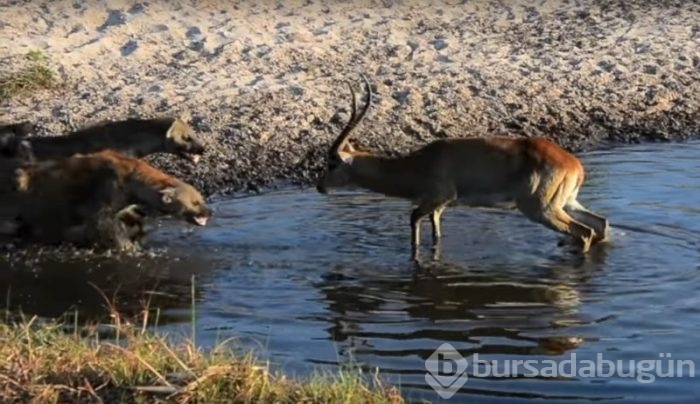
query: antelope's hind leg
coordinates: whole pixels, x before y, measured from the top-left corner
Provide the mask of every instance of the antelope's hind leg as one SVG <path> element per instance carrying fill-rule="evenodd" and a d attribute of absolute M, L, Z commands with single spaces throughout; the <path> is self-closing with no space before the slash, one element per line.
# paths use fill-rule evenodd
<path fill-rule="evenodd" d="M 595 230 L 576 220 L 570 216 L 561 208 L 554 208 L 544 216 L 543 224 L 557 231 L 573 236 L 580 244 L 581 249 L 583 253 L 587 253 L 594 241 L 596 235 Z"/>
<path fill-rule="evenodd" d="M 592 243 L 596 243 L 604 241 L 609 238 L 610 227 L 609 222 L 606 218 L 599 215 L 587 209 L 576 200 L 572 200 L 563 208 L 567 213 L 576 220 L 592 228 L 596 233 Z"/>
<path fill-rule="evenodd" d="M 595 236 L 595 230 L 571 217 L 562 207 L 552 206 L 542 207 L 538 200 L 533 201 L 518 201 L 518 207 L 521 212 L 532 221 L 540 223 L 553 230 L 573 237 L 579 243 L 583 253 L 588 252 Z"/>

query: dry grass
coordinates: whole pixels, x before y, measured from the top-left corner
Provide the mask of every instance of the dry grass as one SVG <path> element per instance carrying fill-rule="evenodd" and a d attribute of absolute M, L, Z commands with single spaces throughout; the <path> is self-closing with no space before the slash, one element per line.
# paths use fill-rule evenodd
<path fill-rule="evenodd" d="M 190 341 L 174 344 L 164 336 L 136 327 L 121 327 L 117 338 L 109 342 L 101 341 L 96 332 L 90 333 L 87 337 L 65 332 L 65 328 L 59 323 L 43 323 L 33 320 L 0 325 L 0 402 L 48 403 L 53 402 L 164 402 L 315 403 L 396 403 L 404 401 L 395 389 L 383 387 L 375 376 L 370 383 L 359 371 L 344 371 L 334 376 L 318 376 L 308 380 L 293 380 L 271 371 L 267 365 L 260 364 L 250 355 L 237 356 L 224 343 L 207 352 L 198 349 Z M 115 327 L 121 322 L 115 321 Z"/>
<path fill-rule="evenodd" d="M 341 370 L 336 374 L 320 374 L 305 380 L 292 379 L 270 369 L 269 364 L 261 363 L 251 354 L 235 354 L 229 339 L 206 351 L 197 347 L 193 337 L 180 339 L 178 344 L 166 335 L 153 331 L 158 327 L 159 309 L 151 316 L 150 300 L 146 301 L 142 312 L 134 318 L 124 318 L 105 294 L 95 287 L 103 295 L 112 323 L 96 326 L 79 326 L 76 312 L 72 324 L 19 317 L 12 321 L 12 314 L 6 309 L 4 322 L 0 322 L 0 402 L 25 403 L 97 403 L 110 402 L 177 403 L 398 403 L 404 402 L 399 390 L 383 386 L 377 375 L 363 375 L 360 369 Z M 195 322 L 196 304 L 193 298 L 191 308 L 191 321 Z"/>
<path fill-rule="evenodd" d="M 291 378 L 271 370 L 268 363 L 262 363 L 251 354 L 237 354 L 230 340 L 224 341 L 206 351 L 196 346 L 194 328 L 189 338 L 170 338 L 165 334 L 156 332 L 160 312 L 151 310 L 149 298 L 141 312 L 130 318 L 123 317 L 104 293 L 95 286 L 104 298 L 111 320 L 109 324 L 79 325 L 76 312 L 72 321 L 40 320 L 36 316 L 29 319 L 20 314 L 16 316 L 9 310 L 9 302 L 4 314 L 4 321 L 0 320 L 0 403 L 99 403 L 110 402 L 168 403 L 403 403 L 404 399 L 396 388 L 384 386 L 377 374 L 364 375 L 360 369 L 341 370 L 334 374 L 319 374 L 304 380 Z M 195 321 L 196 302 L 193 297 L 191 306 L 193 325 Z M 192 280 L 193 296 L 195 279 L 193 275 Z"/>
<path fill-rule="evenodd" d="M 56 73 L 49 65 L 47 57 L 40 51 L 34 50 L 29 52 L 20 60 L 12 60 L 12 58 L 5 60 L 0 63 L 0 101 L 8 99 L 38 90 L 54 88 L 58 82 Z"/>

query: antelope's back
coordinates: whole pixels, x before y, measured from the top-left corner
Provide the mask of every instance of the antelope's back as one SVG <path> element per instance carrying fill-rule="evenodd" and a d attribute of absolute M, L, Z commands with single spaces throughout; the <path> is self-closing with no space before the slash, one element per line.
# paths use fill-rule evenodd
<path fill-rule="evenodd" d="M 428 146 L 426 152 L 435 155 L 435 159 L 441 170 L 440 177 L 454 181 L 460 193 L 475 192 L 504 191 L 530 174 L 538 163 L 527 153 L 527 148 L 520 139 L 500 137 L 476 138 L 452 139 L 435 142 Z"/>
<path fill-rule="evenodd" d="M 455 186 L 461 203 L 481 205 L 487 205 L 508 201 L 529 190 L 536 177 L 553 170 L 562 170 L 575 173 L 581 182 L 583 178 L 583 169 L 578 159 L 554 143 L 542 138 L 524 138 L 491 137 L 487 138 L 471 138 L 449 139 L 433 142 L 414 154 L 413 158 L 423 160 L 419 163 L 431 174 L 432 179 L 441 183 L 450 183 Z"/>
<path fill-rule="evenodd" d="M 525 139 L 525 149 L 528 153 L 530 157 L 537 165 L 540 170 L 556 170 L 565 175 L 576 177 L 576 183 L 580 186 L 585 178 L 585 170 L 580 160 L 557 144 L 545 138 L 539 137 L 535 138 Z"/>

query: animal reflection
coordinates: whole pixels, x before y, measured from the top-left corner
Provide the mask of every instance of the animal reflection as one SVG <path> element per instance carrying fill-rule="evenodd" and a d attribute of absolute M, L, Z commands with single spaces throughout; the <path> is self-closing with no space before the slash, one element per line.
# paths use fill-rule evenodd
<path fill-rule="evenodd" d="M 322 293 L 329 309 L 332 325 L 327 329 L 330 339 L 338 343 L 342 352 L 359 359 L 365 358 L 398 356 L 403 358 L 418 357 L 426 360 L 441 342 L 452 342 L 465 357 L 472 354 L 525 355 L 557 355 L 578 347 L 585 342 L 584 338 L 566 331 L 571 325 L 584 324 L 589 320 L 581 316 L 578 309 L 583 299 L 580 288 L 600 266 L 600 262 L 562 262 L 549 268 L 522 269 L 522 273 L 517 275 L 502 267 L 467 268 L 441 261 L 422 265 L 410 271 L 412 275 L 382 275 L 386 270 L 355 269 L 351 272 L 331 272 L 315 285 Z M 384 343 L 391 340 L 390 348 Z"/>

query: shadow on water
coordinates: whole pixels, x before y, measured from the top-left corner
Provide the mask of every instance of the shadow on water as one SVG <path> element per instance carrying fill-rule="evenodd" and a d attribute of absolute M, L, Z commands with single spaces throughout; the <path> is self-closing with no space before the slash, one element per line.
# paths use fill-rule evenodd
<path fill-rule="evenodd" d="M 54 318 L 77 312 L 81 323 L 109 322 L 110 306 L 116 307 L 121 314 L 130 317 L 140 314 L 147 308 L 168 307 L 166 311 L 159 316 L 163 324 L 189 321 L 192 295 L 192 275 L 196 277 L 194 294 L 196 299 L 202 298 L 202 287 L 198 283 L 207 279 L 207 271 L 211 263 L 193 256 L 178 258 L 163 251 L 131 256 L 107 256 L 72 250 L 35 249 L 6 255 L 0 259 L 1 269 L 0 274 L 0 298 L 5 310 L 43 317 Z"/>
<path fill-rule="evenodd" d="M 473 361 L 529 360 L 595 360 L 598 353 L 613 361 L 659 359 L 659 353 L 672 353 L 674 358 L 700 361 L 696 343 L 700 325 L 700 254 L 697 235 L 700 231 L 700 143 L 657 145 L 585 154 L 588 177 L 579 199 L 589 207 L 608 216 L 613 225 L 611 241 L 583 256 L 557 246 L 559 236 L 511 211 L 448 209 L 443 216 L 444 237 L 439 257 L 433 259 L 427 246 L 418 265 L 410 260 L 407 202 L 356 192 L 325 196 L 310 190 L 284 192 L 217 202 L 215 218 L 207 228 L 191 229 L 167 221 L 152 235 L 151 242 L 167 251 L 138 259 L 46 257 L 9 263 L 0 259 L 2 297 L 29 314 L 56 316 L 77 307 L 83 317 L 105 316 L 104 301 L 91 282 L 110 293 L 117 290 L 117 309 L 138 312 L 151 291 L 157 291 L 150 305 L 161 308 L 160 331 L 189 331 L 190 276 L 197 275 L 197 341 L 207 346 L 229 337 L 265 356 L 281 369 L 296 374 L 354 363 L 368 370 L 378 368 L 389 382 L 396 383 L 412 398 L 434 400 L 439 398 L 426 382 L 425 360 L 443 343 L 449 343 L 472 363 L 467 369 L 468 381 L 451 401 L 508 402 L 542 399 L 552 402 L 615 400 L 686 401 L 699 393 L 693 378 L 658 378 L 652 383 L 641 383 L 633 377 L 524 377 L 522 373 L 507 378 L 482 375 L 483 366 Z"/>

